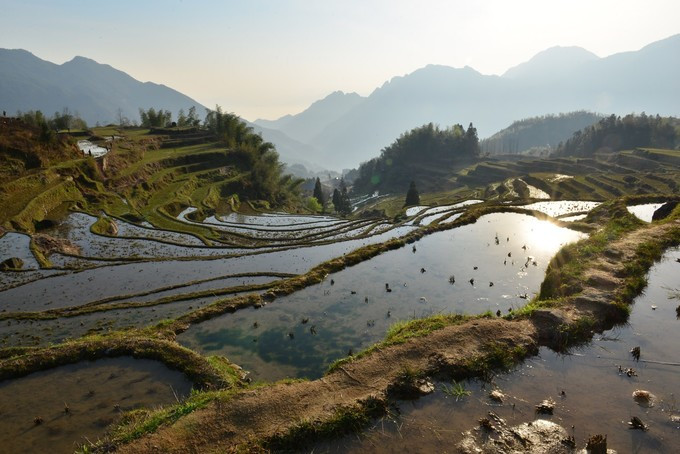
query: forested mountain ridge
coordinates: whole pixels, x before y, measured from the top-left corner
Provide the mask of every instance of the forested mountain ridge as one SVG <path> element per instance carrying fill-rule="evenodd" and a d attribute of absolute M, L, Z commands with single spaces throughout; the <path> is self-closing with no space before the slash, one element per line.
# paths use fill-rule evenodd
<path fill-rule="evenodd" d="M 603 117 L 599 114 L 583 111 L 574 112 L 556 115 L 547 115 L 529 118 L 513 122 L 510 126 L 481 141 L 480 146 L 482 152 L 490 155 L 503 154 L 516 154 L 530 151 L 534 154 L 547 154 L 554 150 L 560 143 L 570 138 L 573 133 L 595 123 Z"/>
<path fill-rule="evenodd" d="M 484 75 L 471 68 L 454 68 L 438 65 L 429 65 L 402 76 L 392 78 L 366 97 L 336 92 L 313 104 L 306 111 L 274 121 L 258 120 L 256 126 L 266 140 L 274 142 L 283 159 L 289 162 L 301 162 L 310 167 L 315 163 L 323 163 L 325 168 L 352 168 L 375 155 L 401 133 L 423 124 L 447 125 L 473 121 L 481 137 L 488 137 L 518 119 L 559 112 L 587 111 L 613 113 L 619 116 L 642 111 L 664 116 L 680 114 L 680 34 L 632 51 L 601 58 L 579 48 L 551 48 L 499 76 Z M 60 65 L 46 62 L 22 50 L 0 50 L 0 108 L 12 114 L 17 110 L 40 110 L 51 113 L 67 107 L 92 124 L 116 122 L 119 107 L 123 116 L 135 119 L 139 108 L 158 107 L 176 112 L 196 106 L 202 115 L 202 106 L 194 100 L 162 85 L 140 82 L 118 70 L 81 57 Z"/>
<path fill-rule="evenodd" d="M 623 117 L 611 115 L 602 119 L 594 125 L 585 128 L 574 133 L 571 138 L 560 144 L 555 153 L 556 156 L 567 156 L 590 157 L 597 152 L 608 152 L 633 149 L 640 147 L 674 149 L 680 146 L 680 119 L 672 117 L 650 116 L 644 114 L 638 115 L 627 115 Z"/>
<path fill-rule="evenodd" d="M 164 85 L 147 82 L 140 82 L 129 75 L 108 65 L 98 63 L 90 59 L 78 56 L 69 61 L 59 65 L 40 59 L 27 51 L 19 49 L 0 49 L 0 108 L 11 114 L 17 111 L 40 110 L 44 113 L 49 114 L 68 108 L 92 125 L 98 122 L 102 124 L 118 123 L 120 115 L 129 119 L 135 119 L 139 108 L 160 107 L 176 113 L 181 109 L 187 110 L 194 105 L 203 113 L 204 107 L 195 100 Z"/>
<path fill-rule="evenodd" d="M 476 129 L 471 123 L 466 130 L 460 123 L 443 130 L 430 122 L 403 134 L 389 146 L 382 150 L 380 156 L 361 164 L 353 188 L 353 193 L 364 194 L 378 190 L 382 193 L 405 191 L 411 181 L 414 181 L 421 190 L 430 191 L 441 190 L 447 186 L 447 181 L 456 168 L 461 168 L 474 161 L 479 154 L 479 143 Z"/>

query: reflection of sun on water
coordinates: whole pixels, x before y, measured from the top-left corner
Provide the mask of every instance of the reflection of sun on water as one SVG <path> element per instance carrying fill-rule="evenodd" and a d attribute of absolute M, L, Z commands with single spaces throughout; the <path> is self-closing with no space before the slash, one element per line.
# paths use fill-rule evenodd
<path fill-rule="evenodd" d="M 527 227 L 522 233 L 523 239 L 527 247 L 527 255 L 539 254 L 540 252 L 553 251 L 557 250 L 569 240 L 570 232 L 563 229 L 547 221 L 532 220 Z M 581 234 L 582 237 L 586 235 Z"/>

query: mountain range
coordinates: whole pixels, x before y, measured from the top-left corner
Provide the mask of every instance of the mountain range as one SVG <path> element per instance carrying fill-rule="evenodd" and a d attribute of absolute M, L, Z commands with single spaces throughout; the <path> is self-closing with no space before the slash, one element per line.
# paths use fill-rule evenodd
<path fill-rule="evenodd" d="M 0 49 L 0 109 L 12 115 L 19 111 L 40 110 L 48 116 L 65 108 L 78 115 L 91 125 L 119 123 L 119 113 L 130 119 L 139 119 L 139 108 L 160 108 L 171 111 L 176 116 L 181 108 L 186 112 L 194 105 L 202 117 L 205 107 L 192 98 L 164 85 L 148 82 L 140 82 L 124 72 L 107 65 L 79 56 L 59 65 L 40 59 L 26 50 L 16 49 Z M 310 162 L 315 152 L 310 146 L 299 142 L 276 130 L 248 123 L 267 140 L 275 144 L 283 159 L 288 162 L 302 164 L 309 169 L 322 170 L 321 166 Z"/>
<path fill-rule="evenodd" d="M 405 131 L 430 122 L 444 126 L 473 123 L 482 139 L 520 119 L 583 110 L 606 114 L 624 114 L 643 111 L 649 114 L 680 115 L 680 35 L 675 35 L 633 52 L 620 53 L 604 58 L 578 47 L 554 47 L 541 52 L 528 61 L 510 69 L 500 76 L 483 75 L 469 67 L 461 68 L 430 65 L 403 76 L 393 78 L 364 98 L 354 94 L 336 93 L 315 103 L 302 113 L 272 121 L 255 120 L 255 123 L 280 131 L 315 148 L 322 159 L 316 159 L 336 168 L 352 167 L 376 155 Z M 312 123 L 307 119 L 311 111 L 322 111 L 330 121 Z"/>
<path fill-rule="evenodd" d="M 675 35 L 635 51 L 616 54 L 603 59 L 579 47 L 556 47 L 548 49 L 499 76 L 484 75 L 469 67 L 458 68 L 431 64 L 406 75 L 392 78 L 367 96 L 337 91 L 314 103 L 303 112 L 273 120 L 258 120 L 249 124 L 267 140 L 275 144 L 284 162 L 302 164 L 314 170 L 351 168 L 377 155 L 401 134 L 415 127 L 431 122 L 443 126 L 473 123 L 482 139 L 520 119 L 580 110 L 621 115 L 633 112 L 666 115 L 680 115 L 680 35 Z M 193 99 L 166 86 L 148 82 L 143 83 L 110 66 L 80 56 L 60 65 L 41 60 L 27 51 L 0 49 L 0 109 L 11 113 L 39 109 L 49 114 L 67 107 L 91 124 L 116 122 L 119 112 L 130 118 L 138 118 L 138 108 L 155 107 L 177 112 L 195 105 L 201 113 L 205 107 Z"/>

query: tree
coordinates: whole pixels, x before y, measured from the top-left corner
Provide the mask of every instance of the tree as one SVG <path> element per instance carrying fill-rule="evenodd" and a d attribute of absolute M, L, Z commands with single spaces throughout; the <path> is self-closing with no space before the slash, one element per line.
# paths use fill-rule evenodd
<path fill-rule="evenodd" d="M 147 110 L 140 108 L 139 111 L 141 123 L 142 127 L 150 128 L 157 127 L 165 127 L 172 123 L 172 113 L 167 110 L 160 109 L 157 111 L 152 107 Z"/>
<path fill-rule="evenodd" d="M 52 120 L 52 126 L 57 130 L 70 130 L 72 125 L 73 116 L 70 112 L 68 108 L 65 107 L 60 115 L 60 113 L 56 111 Z"/>
<path fill-rule="evenodd" d="M 414 181 L 411 181 L 409 188 L 407 192 L 404 206 L 415 206 L 420 204 L 420 199 L 419 194 Z"/>
<path fill-rule="evenodd" d="M 314 197 L 308 197 L 306 201 L 306 206 L 308 210 L 314 213 L 322 212 L 323 208 L 316 198 Z"/>
<path fill-rule="evenodd" d="M 196 107 L 192 106 L 189 110 L 187 117 L 187 126 L 194 127 L 198 127 L 200 124 L 200 120 L 196 112 Z"/>
<path fill-rule="evenodd" d="M 180 109 L 178 113 L 177 122 L 178 127 L 184 127 L 188 126 L 188 119 L 184 112 L 184 109 Z"/>
<path fill-rule="evenodd" d="M 317 177 L 314 188 L 313 193 L 313 195 L 321 206 L 323 212 L 323 206 L 324 208 L 326 202 L 321 183 L 319 178 Z"/>
<path fill-rule="evenodd" d="M 130 126 L 130 121 L 124 114 L 123 110 L 119 107 L 117 110 L 116 116 L 118 123 L 119 127 L 125 127 Z"/>
<path fill-rule="evenodd" d="M 336 205 L 336 209 L 341 215 L 345 216 L 350 215 L 352 211 L 351 202 L 349 198 L 348 191 L 344 179 L 341 179 L 339 187 L 339 191 L 338 204 Z"/>
<path fill-rule="evenodd" d="M 334 206 L 334 209 L 339 212 L 340 203 L 341 194 L 340 196 L 340 191 L 336 188 L 335 188 L 332 195 L 332 202 Z"/>

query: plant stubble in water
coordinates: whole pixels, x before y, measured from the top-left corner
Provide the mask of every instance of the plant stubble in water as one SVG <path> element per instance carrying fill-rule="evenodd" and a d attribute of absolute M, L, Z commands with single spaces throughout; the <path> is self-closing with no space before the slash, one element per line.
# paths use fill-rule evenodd
<path fill-rule="evenodd" d="M 92 362 L 82 362 L 32 374 L 26 377 L 0 382 L 0 451 L 10 453 L 69 453 L 74 451 L 77 443 L 93 442 L 104 433 L 108 426 L 119 418 L 122 412 L 142 407 L 151 408 L 165 404 L 172 404 L 189 394 L 191 383 L 180 373 L 169 369 L 160 362 L 123 357 Z"/>
<path fill-rule="evenodd" d="M 261 309 L 245 309 L 194 325 L 177 339 L 180 343 L 207 354 L 221 354 L 250 371 L 255 379 L 276 380 L 287 377 L 319 378 L 332 361 L 367 347 L 383 338 L 389 326 L 396 322 L 441 313 L 460 313 L 479 314 L 487 311 L 507 313 L 522 306 L 540 284 L 549 261 L 562 244 L 580 239 L 583 235 L 525 215 L 511 213 L 498 213 L 484 216 L 473 224 L 427 236 L 415 243 L 416 251 L 410 246 L 382 254 L 370 260 L 328 276 L 324 282 L 279 299 Z"/>

